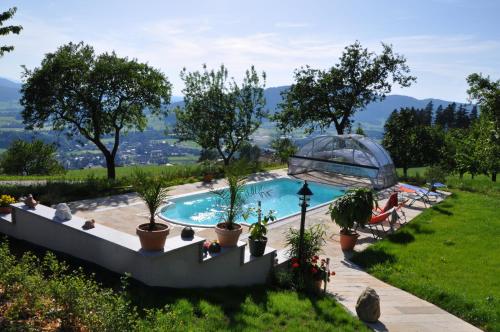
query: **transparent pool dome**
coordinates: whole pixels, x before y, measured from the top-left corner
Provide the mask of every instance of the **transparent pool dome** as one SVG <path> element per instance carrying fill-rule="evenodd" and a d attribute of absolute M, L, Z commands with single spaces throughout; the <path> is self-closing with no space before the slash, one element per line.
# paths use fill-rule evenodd
<path fill-rule="evenodd" d="M 348 135 L 325 135 L 312 138 L 304 145 L 300 149 L 295 155 L 290 158 L 288 173 L 292 175 L 314 171 L 326 172 L 366 178 L 370 179 L 372 184 L 375 189 L 385 188 L 394 185 L 397 181 L 395 168 L 392 160 L 389 154 L 379 143 L 372 139 L 361 135 L 350 134 Z"/>

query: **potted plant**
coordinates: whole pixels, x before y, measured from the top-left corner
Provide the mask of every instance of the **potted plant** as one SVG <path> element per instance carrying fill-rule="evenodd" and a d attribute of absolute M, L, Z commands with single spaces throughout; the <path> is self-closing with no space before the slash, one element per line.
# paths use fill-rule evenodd
<path fill-rule="evenodd" d="M 248 239 L 249 247 L 251 255 L 255 257 L 259 257 L 264 254 L 267 243 L 267 236 L 266 238 L 267 230 L 267 225 L 269 221 L 273 221 L 276 219 L 274 215 L 272 210 L 266 215 L 262 219 L 261 203 L 259 200 L 258 204 L 257 213 L 258 218 L 257 222 L 251 225 L 249 229 L 250 235 Z"/>
<path fill-rule="evenodd" d="M 244 207 L 250 197 L 258 193 L 256 187 L 245 188 L 245 184 L 247 180 L 246 173 L 248 169 L 248 165 L 243 162 L 235 162 L 225 170 L 228 187 L 223 189 L 213 191 L 219 198 L 219 208 L 223 211 L 220 215 L 221 221 L 216 225 L 215 230 L 219 243 L 223 247 L 235 247 L 242 232 L 241 225 L 237 224 L 238 219 L 242 218 L 248 215 L 248 208 Z"/>
<path fill-rule="evenodd" d="M 139 224 L 136 229 L 136 233 L 139 237 L 141 243 L 141 247 L 145 250 L 152 251 L 158 251 L 163 250 L 166 239 L 169 233 L 169 229 L 168 225 L 161 223 L 156 223 L 155 220 L 156 212 L 167 197 L 167 190 L 162 179 L 156 176 L 151 176 L 140 170 L 136 169 L 133 174 L 132 181 L 133 188 L 146 204 L 150 214 L 149 223 Z"/>
<path fill-rule="evenodd" d="M 329 207 L 329 212 L 332 220 L 341 227 L 340 234 L 340 241 L 342 250 L 352 250 L 354 247 L 359 236 L 354 227 L 363 226 L 368 222 L 372 214 L 373 204 L 374 200 L 372 190 L 365 188 L 357 188 L 359 189 L 350 190 L 344 195 L 335 200 Z"/>
<path fill-rule="evenodd" d="M 0 200 L 0 214 L 10 214 L 12 211 L 12 207 L 9 205 L 15 203 L 16 201 L 13 196 L 7 195 L 1 195 Z"/>

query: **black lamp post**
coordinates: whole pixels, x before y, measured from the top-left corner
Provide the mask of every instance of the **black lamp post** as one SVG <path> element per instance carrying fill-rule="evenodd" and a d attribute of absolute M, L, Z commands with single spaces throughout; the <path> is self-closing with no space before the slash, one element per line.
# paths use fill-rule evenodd
<path fill-rule="evenodd" d="M 307 181 L 304 181 L 302 188 L 296 194 L 299 195 L 299 199 L 301 208 L 301 220 L 299 238 L 299 258 L 298 256 L 300 267 L 302 268 L 304 264 L 303 259 L 303 249 L 305 221 L 306 209 L 309 205 L 308 203 L 310 198 L 313 194 L 311 190 L 310 190 L 308 186 Z"/>

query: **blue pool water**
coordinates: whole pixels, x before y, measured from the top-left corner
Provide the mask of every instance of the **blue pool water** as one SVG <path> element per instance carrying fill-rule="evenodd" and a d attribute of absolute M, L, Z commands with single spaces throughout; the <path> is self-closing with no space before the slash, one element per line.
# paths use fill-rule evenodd
<path fill-rule="evenodd" d="M 200 227 L 214 227 L 220 220 L 221 213 L 220 198 L 213 193 L 208 192 L 170 199 L 171 204 L 162 209 L 160 216 L 168 221 Z M 245 187 L 257 187 L 257 191 L 267 193 L 262 198 L 259 194 L 251 196 L 248 200 L 246 207 L 256 207 L 259 200 L 262 202 L 262 212 L 264 216 L 270 210 L 274 210 L 274 215 L 278 220 L 288 216 L 296 214 L 300 212 L 299 201 L 297 193 L 304 182 L 287 178 L 281 178 L 272 180 L 249 184 Z M 340 188 L 328 185 L 308 182 L 310 188 L 313 193 L 310 200 L 309 209 L 327 203 L 344 194 L 344 190 Z M 237 222 L 249 224 L 257 222 L 257 216 L 251 216 L 246 220 L 240 220 Z"/>

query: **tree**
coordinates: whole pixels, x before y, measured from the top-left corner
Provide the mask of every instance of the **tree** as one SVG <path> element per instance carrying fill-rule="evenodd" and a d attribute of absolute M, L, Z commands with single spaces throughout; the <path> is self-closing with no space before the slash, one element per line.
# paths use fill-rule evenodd
<path fill-rule="evenodd" d="M 164 105 L 169 103 L 171 95 L 171 85 L 162 72 L 132 59 L 118 57 L 114 52 L 95 55 L 93 48 L 88 45 L 70 43 L 61 47 L 54 53 L 47 54 L 39 67 L 32 70 L 25 69 L 24 76 L 26 80 L 22 87 L 21 103 L 24 107 L 22 114 L 26 129 L 41 128 L 49 122 L 57 130 L 63 131 L 70 136 L 80 135 L 95 144 L 105 157 L 107 166 L 108 179 L 115 179 L 115 158 L 119 147 L 121 132 L 133 129 L 143 130 L 147 125 L 146 108 L 155 116 L 164 113 Z M 109 137 L 114 140 L 109 148 L 102 139 Z"/>
<path fill-rule="evenodd" d="M 22 26 L 16 25 L 18 26 L 3 26 L 4 22 L 5 21 L 11 19 L 14 15 L 16 13 L 17 9 L 16 7 L 13 7 L 4 12 L 0 13 L 0 36 L 4 36 L 8 35 L 12 33 L 15 34 L 19 34 L 22 29 Z M 14 46 L 0 45 L 0 57 L 4 55 L 5 53 L 10 52 L 14 49 Z"/>
<path fill-rule="evenodd" d="M 358 126 L 355 133 L 359 135 L 361 135 L 366 136 L 366 135 L 360 123 L 358 123 Z"/>
<path fill-rule="evenodd" d="M 371 102 L 384 99 L 386 94 L 391 92 L 393 84 L 398 84 L 403 87 L 409 87 L 416 79 L 412 76 L 408 75 L 409 69 L 403 56 L 394 53 L 390 45 L 382 44 L 383 50 L 381 54 L 377 55 L 362 46 L 358 41 L 345 48 L 339 63 L 327 70 L 312 69 L 308 66 L 295 70 L 295 83 L 286 91 L 282 93 L 283 101 L 280 105 L 281 111 L 274 116 L 280 129 L 286 131 L 306 126 L 309 133 L 318 128 L 322 130 L 334 124 L 338 134 L 344 134 L 345 129 L 349 127 L 352 116 Z"/>
<path fill-rule="evenodd" d="M 258 162 L 261 155 L 261 150 L 257 145 L 253 145 L 249 142 L 245 142 L 241 144 L 239 151 L 239 158 L 253 164 L 259 163 Z"/>
<path fill-rule="evenodd" d="M 281 163 L 287 163 L 289 158 L 290 157 L 294 155 L 297 151 L 298 149 L 297 147 L 290 138 L 278 138 L 274 139 L 271 143 L 271 148 L 275 150 L 275 153 Z"/>
<path fill-rule="evenodd" d="M 435 128 L 428 125 L 422 122 L 422 114 L 425 114 L 426 110 L 417 110 L 413 108 L 403 108 L 398 111 L 394 110 L 389 117 L 384 126 L 384 134 L 382 142 L 383 146 L 388 150 L 396 166 L 403 168 L 404 177 L 407 177 L 407 171 L 409 167 L 416 166 L 435 164 L 440 160 L 440 154 L 444 141 L 444 136 L 442 131 L 439 127 Z"/>
<path fill-rule="evenodd" d="M 4 173 L 15 175 L 49 175 L 61 173 L 64 169 L 57 160 L 55 155 L 57 150 L 54 144 L 47 144 L 40 140 L 35 140 L 31 142 L 20 140 L 15 140 L 1 157 L 0 165 Z"/>
<path fill-rule="evenodd" d="M 454 122 L 453 128 L 460 128 L 464 129 L 469 128 L 470 124 L 470 118 L 465 105 L 460 104 L 455 113 Z"/>
<path fill-rule="evenodd" d="M 264 108 L 265 104 L 264 92 L 265 80 L 265 72 L 260 77 L 253 66 L 246 72 L 241 85 L 237 84 L 233 78 L 228 79 L 228 72 L 225 66 L 221 65 L 217 71 L 213 70 L 208 71 L 205 64 L 202 72 L 197 71 L 188 73 L 185 68 L 181 73 L 181 78 L 185 84 L 183 91 L 184 97 L 184 107 L 175 109 L 177 118 L 175 132 L 181 140 L 192 140 L 199 144 L 203 149 L 216 149 L 227 166 L 241 146 L 258 128 L 262 120 L 266 115 Z"/>
<path fill-rule="evenodd" d="M 480 74 L 475 73 L 467 76 L 467 81 L 469 85 L 468 93 L 470 99 L 476 101 L 481 110 L 479 118 L 480 136 L 477 147 L 481 162 L 485 170 L 492 175 L 492 181 L 496 181 L 497 174 L 500 169 L 500 80 L 494 81 L 487 77 L 485 77 Z"/>
<path fill-rule="evenodd" d="M 383 146 L 387 149 L 396 165 L 403 168 L 404 177 L 406 178 L 408 168 L 414 165 L 414 154 L 415 150 L 412 145 L 412 138 L 411 131 L 414 126 L 411 110 L 408 108 L 402 108 L 399 112 L 395 110 L 391 113 L 384 126 L 384 134 L 382 142 Z"/>

